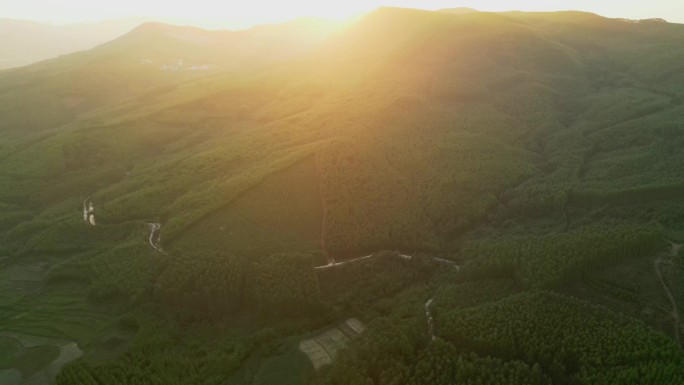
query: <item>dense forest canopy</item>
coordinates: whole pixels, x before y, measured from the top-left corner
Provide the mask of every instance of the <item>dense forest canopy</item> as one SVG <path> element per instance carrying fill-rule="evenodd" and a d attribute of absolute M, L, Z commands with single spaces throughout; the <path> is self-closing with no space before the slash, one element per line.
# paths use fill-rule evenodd
<path fill-rule="evenodd" d="M 684 26 L 656 20 L 617 20 L 579 12 L 539 13 L 493 13 L 382 8 L 339 30 L 307 20 L 237 32 L 214 31 L 146 23 L 123 37 L 90 50 L 0 73 L 0 384 L 383 384 L 684 384 L 680 308 L 684 308 L 683 252 L 684 230 Z"/>

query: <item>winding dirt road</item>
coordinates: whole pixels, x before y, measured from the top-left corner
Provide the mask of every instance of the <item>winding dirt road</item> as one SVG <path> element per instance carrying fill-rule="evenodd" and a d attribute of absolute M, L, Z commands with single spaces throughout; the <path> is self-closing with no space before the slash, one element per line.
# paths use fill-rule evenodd
<path fill-rule="evenodd" d="M 148 223 L 150 231 L 148 242 L 152 248 L 161 253 L 165 255 L 168 255 L 162 248 L 160 244 L 160 238 L 159 231 L 161 228 L 161 223 Z"/>
<path fill-rule="evenodd" d="M 151 247 L 155 250 L 165 255 L 169 255 L 162 248 L 160 242 L 160 236 L 159 232 L 162 226 L 160 223 L 148 223 L 150 233 L 148 238 L 148 242 Z M 92 226 L 96 226 L 95 217 L 95 212 L 94 205 L 92 201 L 90 196 L 83 200 L 83 219 L 86 224 Z"/>

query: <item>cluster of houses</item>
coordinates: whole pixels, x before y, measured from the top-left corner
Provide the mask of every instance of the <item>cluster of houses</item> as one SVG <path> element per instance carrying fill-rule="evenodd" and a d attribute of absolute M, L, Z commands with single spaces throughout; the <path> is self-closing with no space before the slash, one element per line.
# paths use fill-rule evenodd
<path fill-rule="evenodd" d="M 159 67 L 162 71 L 169 71 L 171 72 L 188 70 L 189 71 L 206 71 L 213 70 L 218 68 L 218 66 L 212 64 L 192 65 L 186 65 L 183 59 L 176 59 L 164 64 Z M 155 63 L 149 59 L 142 59 L 140 64 L 147 65 L 152 65 Z"/>

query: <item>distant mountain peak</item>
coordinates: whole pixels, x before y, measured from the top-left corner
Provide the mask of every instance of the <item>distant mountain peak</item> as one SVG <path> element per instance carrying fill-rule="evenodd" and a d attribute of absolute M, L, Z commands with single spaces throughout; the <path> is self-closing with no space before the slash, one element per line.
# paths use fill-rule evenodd
<path fill-rule="evenodd" d="M 141 24 L 130 32 L 132 34 L 161 33 L 165 33 L 181 31 L 187 31 L 202 32 L 206 31 L 198 27 L 182 26 L 154 21 L 149 21 Z"/>

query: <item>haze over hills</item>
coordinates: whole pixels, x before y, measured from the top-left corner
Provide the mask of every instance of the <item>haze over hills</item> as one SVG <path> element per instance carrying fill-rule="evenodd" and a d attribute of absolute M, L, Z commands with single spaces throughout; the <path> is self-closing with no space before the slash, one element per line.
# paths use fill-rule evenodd
<path fill-rule="evenodd" d="M 128 18 L 117 20 L 108 20 L 96 23 L 84 23 L 59 26 L 30 21 L 9 19 L 0 19 L 0 33 L 5 37 L 0 43 L 0 69 L 4 69 L 23 66 L 62 55 L 90 49 L 120 37 L 142 24 L 163 24 L 158 22 L 149 22 L 144 18 Z M 276 26 L 265 25 L 235 32 L 229 31 L 205 31 L 207 35 L 221 36 L 246 34 L 263 35 L 264 39 L 270 39 L 284 44 L 280 49 L 284 51 L 288 49 L 286 39 L 317 39 L 336 28 L 335 23 L 313 18 L 302 18 L 291 22 Z M 284 37 L 277 36 L 279 32 L 284 32 Z M 231 47 L 215 47 L 218 49 Z M 192 28 L 187 26 L 186 31 Z"/>
<path fill-rule="evenodd" d="M 197 28 L 173 26 L 154 22 L 142 24 L 123 36 L 88 51 L 68 55 L 52 60 L 8 71 L 1 75 L 0 98 L 4 118 L 0 123 L 1 129 L 28 131 L 38 131 L 70 121 L 74 116 L 108 104 L 156 91 L 163 92 L 189 79 L 210 75 L 231 73 L 239 69 L 250 71 L 296 56 L 326 38 L 337 26 L 310 19 L 302 19 L 277 26 L 264 26 L 242 31 L 208 31 Z M 44 109 L 42 114 L 29 113 L 38 104 Z M 34 104 L 26 104 L 28 99 Z"/>
<path fill-rule="evenodd" d="M 0 69 L 22 66 L 61 55 L 89 49 L 120 36 L 142 23 L 144 19 L 129 18 L 117 20 L 109 20 L 96 23 L 87 23 L 59 26 L 31 21 L 10 19 L 0 19 L 0 34 L 4 37 L 0 42 Z"/>
<path fill-rule="evenodd" d="M 0 286 L 0 348 L 11 353 L 0 359 L 0 379 L 80 384 L 508 384 L 684 384 L 679 309 L 684 303 L 680 242 L 684 241 L 684 117 L 682 112 L 684 26 L 659 22 L 631 22 L 580 12 L 551 13 L 440 11 L 382 8 L 343 29 L 309 20 L 233 32 L 150 23 L 90 50 L 0 73 Z"/>

